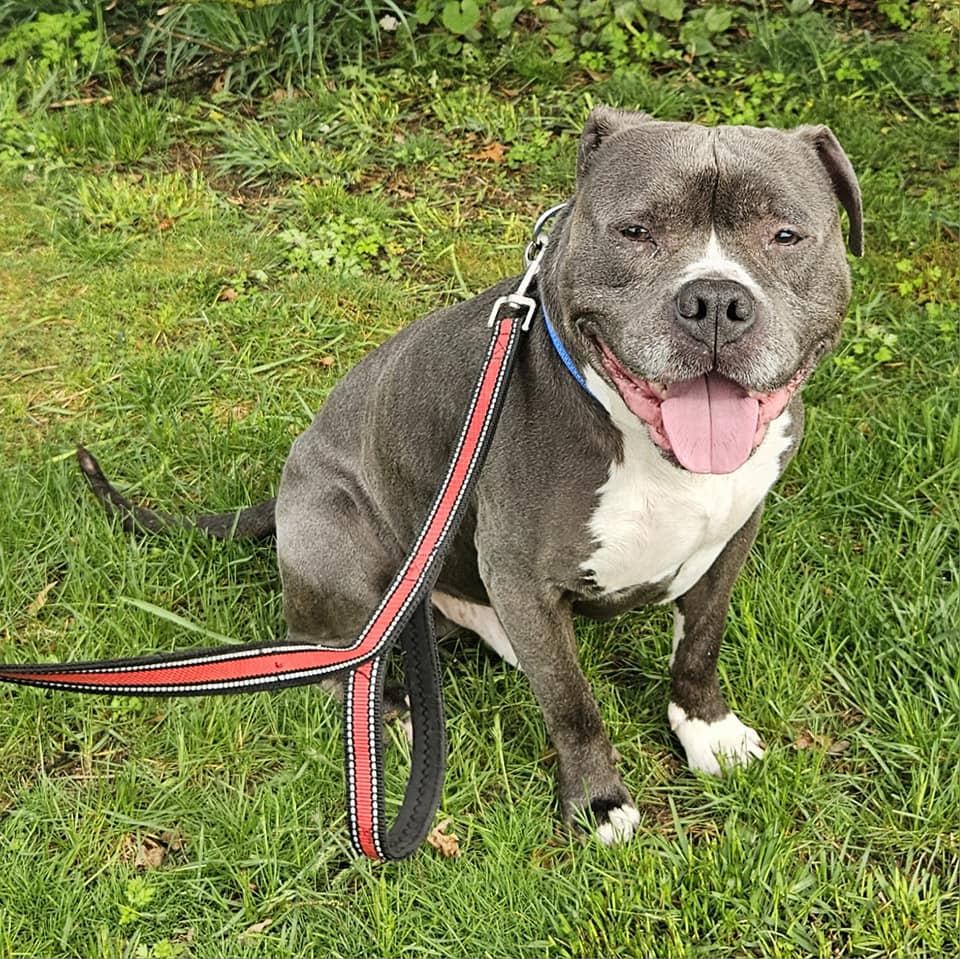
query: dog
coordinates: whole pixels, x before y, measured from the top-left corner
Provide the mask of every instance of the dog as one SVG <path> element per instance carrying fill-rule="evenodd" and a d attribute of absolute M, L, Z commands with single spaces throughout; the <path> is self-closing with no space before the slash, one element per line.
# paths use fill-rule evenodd
<path fill-rule="evenodd" d="M 577 151 L 575 194 L 554 221 L 536 285 L 542 312 L 521 349 L 489 455 L 431 599 L 446 620 L 477 634 L 528 678 L 557 754 L 560 804 L 566 821 L 590 825 L 606 845 L 630 839 L 640 820 L 578 660 L 573 615 L 604 618 L 648 604 L 674 604 L 669 721 L 692 769 L 714 774 L 763 756 L 762 739 L 729 709 L 717 680 L 717 660 L 733 584 L 756 535 L 766 495 L 797 449 L 803 428 L 802 385 L 837 340 L 852 290 L 837 202 L 847 212 L 851 253 L 863 254 L 861 192 L 851 163 L 828 127 L 810 125 L 787 131 L 658 121 L 640 112 L 598 106 L 588 117 Z M 445 472 L 486 346 L 491 305 L 517 285 L 513 277 L 468 301 L 435 311 L 399 332 L 348 372 L 292 447 L 275 499 L 239 512 L 182 520 L 136 507 L 111 487 L 88 454 L 80 459 L 95 492 L 133 527 L 198 526 L 214 536 L 275 536 L 290 641 L 344 646 L 354 640 L 402 562 Z"/>

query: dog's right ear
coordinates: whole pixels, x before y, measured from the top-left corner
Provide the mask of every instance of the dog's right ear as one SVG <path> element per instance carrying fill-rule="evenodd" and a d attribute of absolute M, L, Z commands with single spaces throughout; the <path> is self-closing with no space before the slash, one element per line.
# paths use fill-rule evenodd
<path fill-rule="evenodd" d="M 588 170 L 597 152 L 605 140 L 625 130 L 640 126 L 651 121 L 652 117 L 645 113 L 602 106 L 596 106 L 589 115 L 579 144 L 577 162 L 577 175 L 578 181 L 582 179 Z"/>

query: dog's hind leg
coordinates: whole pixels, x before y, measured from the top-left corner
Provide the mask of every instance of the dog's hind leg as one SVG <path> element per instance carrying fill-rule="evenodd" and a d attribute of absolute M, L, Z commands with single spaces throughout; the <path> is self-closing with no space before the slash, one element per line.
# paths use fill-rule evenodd
<path fill-rule="evenodd" d="M 398 546 L 391 550 L 385 537 L 378 536 L 368 519 L 365 523 L 356 503 L 346 492 L 331 486 L 321 490 L 302 491 L 299 497 L 288 499 L 282 486 L 277 511 L 277 554 L 283 590 L 283 611 L 290 641 L 336 647 L 346 646 L 355 641 L 379 603 L 403 557 Z M 404 687 L 389 678 L 384 689 L 384 716 L 397 719 L 408 710 Z M 343 683 L 338 677 L 322 682 L 323 688 L 342 699 Z"/>

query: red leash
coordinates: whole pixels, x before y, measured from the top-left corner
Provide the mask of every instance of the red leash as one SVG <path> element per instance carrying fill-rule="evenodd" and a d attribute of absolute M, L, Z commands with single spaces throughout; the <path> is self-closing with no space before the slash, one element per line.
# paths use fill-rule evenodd
<path fill-rule="evenodd" d="M 354 643 L 341 648 L 307 644 L 264 643 L 177 652 L 136 658 L 62 664 L 0 664 L 0 681 L 80 692 L 144 696 L 240 693 L 307 684 L 338 673 L 347 673 L 344 707 L 348 825 L 356 851 L 376 860 L 398 860 L 410 855 L 424 840 L 439 804 L 445 765 L 445 736 L 441 690 L 430 596 L 487 452 L 501 410 L 522 331 L 528 330 L 538 305 L 527 293 L 538 271 L 546 239 L 539 234 L 546 219 L 560 208 L 555 208 L 539 219 L 527 257 L 527 269 L 516 292 L 497 300 L 489 320 L 492 332 L 484 362 L 473 392 L 463 428 L 443 482 L 412 549 L 374 613 Z M 386 825 L 382 710 L 384 671 L 388 652 L 399 639 L 406 655 L 405 677 L 414 735 L 410 775 L 401 807 L 392 828 Z"/>

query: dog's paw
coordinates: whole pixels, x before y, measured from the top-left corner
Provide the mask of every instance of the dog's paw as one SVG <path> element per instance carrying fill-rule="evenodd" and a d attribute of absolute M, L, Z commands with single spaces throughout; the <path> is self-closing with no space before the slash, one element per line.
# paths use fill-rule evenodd
<path fill-rule="evenodd" d="M 630 803 L 626 803 L 601 812 L 594 810 L 596 821 L 595 836 L 604 846 L 613 846 L 629 841 L 637 830 L 640 820 L 640 814 L 636 807 Z"/>
<path fill-rule="evenodd" d="M 596 798 L 586 805 L 578 806 L 571 810 L 567 817 L 568 822 L 579 835 L 593 835 L 602 844 L 606 846 L 618 845 L 629 841 L 637 830 L 641 815 L 625 790 L 617 790 L 623 794 L 616 797 Z"/>
<path fill-rule="evenodd" d="M 710 723 L 697 719 L 690 719 L 683 708 L 671 702 L 668 712 L 671 728 L 680 741 L 685 750 L 689 767 L 716 776 L 721 776 L 726 768 L 734 766 L 744 766 L 764 756 L 764 746 L 757 732 L 742 723 L 734 713 L 730 712 L 720 720 Z"/>

